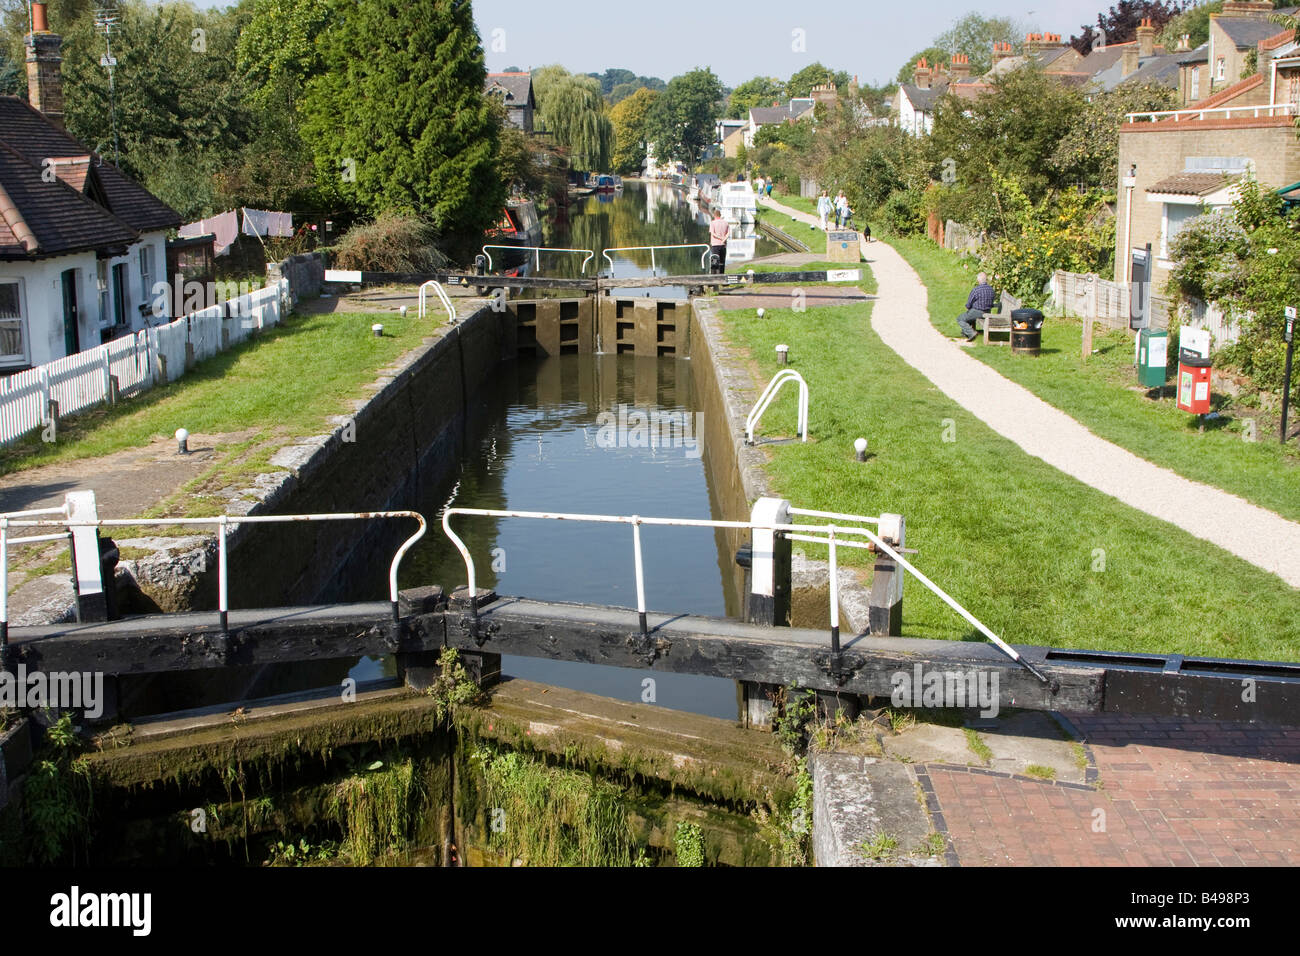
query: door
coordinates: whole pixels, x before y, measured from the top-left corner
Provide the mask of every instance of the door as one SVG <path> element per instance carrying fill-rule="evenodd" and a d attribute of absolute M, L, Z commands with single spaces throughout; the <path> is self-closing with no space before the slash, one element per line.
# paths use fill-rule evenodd
<path fill-rule="evenodd" d="M 62 272 L 63 316 L 65 340 L 65 355 L 73 355 L 80 351 L 79 342 L 79 313 L 77 301 L 77 270 L 73 269 Z"/>
<path fill-rule="evenodd" d="M 112 268 L 115 325 L 119 327 L 128 325 L 128 305 L 129 285 L 126 264 L 116 264 Z"/>

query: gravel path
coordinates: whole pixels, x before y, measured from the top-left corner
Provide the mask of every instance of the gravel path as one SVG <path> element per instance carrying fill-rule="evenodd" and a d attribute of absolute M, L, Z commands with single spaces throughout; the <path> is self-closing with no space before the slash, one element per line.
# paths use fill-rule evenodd
<path fill-rule="evenodd" d="M 1093 434 L 1081 424 L 966 353 L 962 347 L 939 332 L 929 321 L 926 289 L 915 272 L 896 250 L 882 241 L 862 245 L 880 287 L 871 325 L 885 343 L 950 397 L 996 431 L 1028 452 L 1075 478 L 1139 510 L 1170 523 L 1300 587 L 1300 526 L 1237 496 L 1179 476 Z M 811 224 L 815 218 L 766 199 L 763 203 Z"/>

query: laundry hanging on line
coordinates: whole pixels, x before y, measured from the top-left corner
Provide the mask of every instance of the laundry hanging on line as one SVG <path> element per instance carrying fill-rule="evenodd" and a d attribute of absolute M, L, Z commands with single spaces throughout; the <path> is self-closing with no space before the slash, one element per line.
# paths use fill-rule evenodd
<path fill-rule="evenodd" d="M 240 234 L 261 237 L 291 237 L 293 233 L 292 214 L 241 207 L 197 222 L 183 225 L 178 232 L 180 238 L 189 238 L 209 234 L 214 234 L 214 256 L 226 255 Z"/>

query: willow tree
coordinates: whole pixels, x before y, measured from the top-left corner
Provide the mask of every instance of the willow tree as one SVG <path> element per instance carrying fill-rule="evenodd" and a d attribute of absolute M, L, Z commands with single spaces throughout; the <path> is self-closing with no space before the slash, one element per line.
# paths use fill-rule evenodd
<path fill-rule="evenodd" d="M 606 108 L 599 81 L 591 77 L 566 74 L 548 79 L 540 107 L 542 126 L 553 136 L 555 144 L 569 150 L 572 168 L 585 171 L 601 171 L 610 167 L 615 145 L 614 129 Z"/>

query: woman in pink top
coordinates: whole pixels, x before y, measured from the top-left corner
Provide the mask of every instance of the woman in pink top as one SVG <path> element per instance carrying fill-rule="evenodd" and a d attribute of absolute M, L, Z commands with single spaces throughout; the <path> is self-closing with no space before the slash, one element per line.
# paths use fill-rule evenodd
<path fill-rule="evenodd" d="M 721 274 L 725 271 L 726 243 L 729 236 L 730 227 L 719 209 L 714 209 L 714 218 L 709 227 L 711 242 L 710 252 L 717 257 L 717 265 L 712 267 L 710 271 L 714 274 Z"/>

